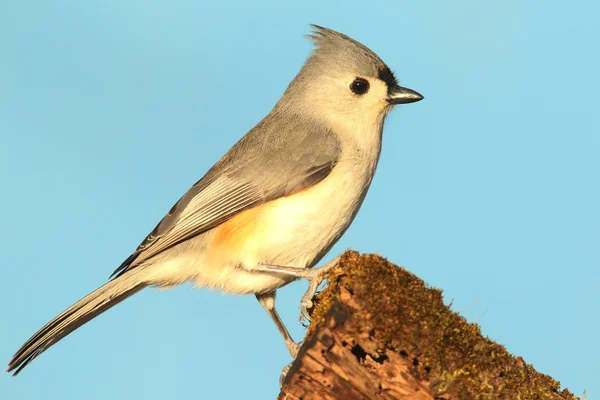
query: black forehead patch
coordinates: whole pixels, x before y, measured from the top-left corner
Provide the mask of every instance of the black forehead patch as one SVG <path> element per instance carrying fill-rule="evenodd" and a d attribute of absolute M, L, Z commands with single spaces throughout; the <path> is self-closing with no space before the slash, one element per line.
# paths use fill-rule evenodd
<path fill-rule="evenodd" d="M 390 67 L 385 66 L 385 67 L 380 68 L 378 72 L 378 78 L 384 82 L 385 82 L 388 88 L 388 92 L 392 88 L 398 85 L 397 81 L 393 73 L 389 68 Z"/>

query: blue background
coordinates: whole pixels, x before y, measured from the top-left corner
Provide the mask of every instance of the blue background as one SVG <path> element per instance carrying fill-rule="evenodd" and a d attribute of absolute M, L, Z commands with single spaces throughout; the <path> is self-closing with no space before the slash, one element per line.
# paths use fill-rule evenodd
<path fill-rule="evenodd" d="M 308 23 L 317 23 L 343 32 L 371 47 L 393 68 L 403 84 L 424 94 L 425 101 L 397 108 L 387 120 L 382 157 L 371 191 L 355 222 L 326 259 L 348 248 L 380 253 L 445 291 L 446 301 L 469 320 L 481 323 L 483 332 L 581 396 L 586 388 L 590 399 L 600 396 L 598 331 L 600 238 L 599 187 L 600 122 L 598 108 L 600 59 L 598 9 L 596 2 L 518 1 L 399 2 L 303 1 L 294 6 L 280 2 L 110 1 L 69 1 L 37 2 L 21 0 L 0 4 L 0 163 L 2 226 L 0 361 L 5 362 L 28 337 L 60 311 L 101 284 L 177 200 L 222 154 L 271 109 L 310 51 Z M 233 297 L 186 286 L 166 291 L 146 290 L 85 326 L 41 356 L 16 379 L 0 375 L 1 399 L 124 399 L 139 398 L 268 399 L 277 396 L 279 372 L 290 360 L 279 334 L 253 296 Z M 302 281 L 279 291 L 278 306 L 295 338 L 302 339 L 305 330 L 296 322 L 299 300 L 307 285 Z"/>

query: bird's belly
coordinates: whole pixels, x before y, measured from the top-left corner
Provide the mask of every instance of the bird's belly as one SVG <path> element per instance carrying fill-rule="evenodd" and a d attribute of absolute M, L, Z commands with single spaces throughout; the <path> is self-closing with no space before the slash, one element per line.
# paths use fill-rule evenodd
<path fill-rule="evenodd" d="M 197 285 L 214 287 L 227 292 L 242 294 L 268 292 L 289 283 L 292 279 L 284 275 L 253 272 L 252 269 L 259 264 L 266 264 L 299 267 L 311 267 L 339 238 L 349 226 L 362 202 L 371 178 L 366 176 L 367 182 L 351 178 L 356 176 L 341 169 L 335 170 L 326 178 L 311 188 L 242 212 L 219 226 L 211 234 L 202 258 L 202 266 L 196 278 Z"/>

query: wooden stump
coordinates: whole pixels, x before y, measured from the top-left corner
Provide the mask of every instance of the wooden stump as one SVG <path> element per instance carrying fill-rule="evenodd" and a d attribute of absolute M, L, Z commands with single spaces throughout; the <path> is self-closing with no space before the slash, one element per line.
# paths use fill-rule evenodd
<path fill-rule="evenodd" d="M 350 250 L 343 255 L 339 268 L 330 273 L 328 287 L 317 296 L 312 322 L 303 345 L 284 382 L 278 399 L 415 399 L 508 399 L 577 399 L 567 389 L 560 391 L 560 384 L 549 376 L 539 373 L 521 358 L 510 355 L 504 347 L 482 336 L 478 326 L 467 322 L 443 303 L 441 291 L 427 286 L 416 276 L 376 255 L 361 255 Z"/>

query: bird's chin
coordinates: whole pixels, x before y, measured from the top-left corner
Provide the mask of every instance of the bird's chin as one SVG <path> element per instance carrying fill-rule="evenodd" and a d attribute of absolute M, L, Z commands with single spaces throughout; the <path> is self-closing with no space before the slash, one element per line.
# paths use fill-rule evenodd
<path fill-rule="evenodd" d="M 391 111 L 396 108 L 397 105 L 392 103 L 390 103 L 386 101 L 383 112 L 384 116 Z"/>

